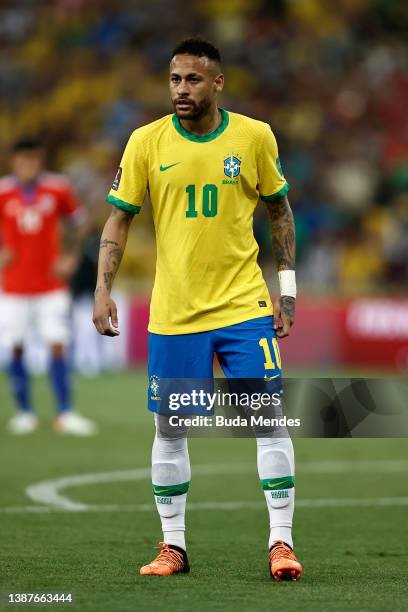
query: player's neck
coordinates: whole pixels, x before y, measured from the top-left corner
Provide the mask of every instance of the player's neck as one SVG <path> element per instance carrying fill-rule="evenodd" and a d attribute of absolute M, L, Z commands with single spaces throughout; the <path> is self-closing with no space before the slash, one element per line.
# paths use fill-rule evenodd
<path fill-rule="evenodd" d="M 215 131 L 220 125 L 222 121 L 222 116 L 220 111 L 216 105 L 215 107 L 208 110 L 210 111 L 198 119 L 180 119 L 180 122 L 183 128 L 193 134 L 200 135 L 204 135 L 209 134 Z"/>

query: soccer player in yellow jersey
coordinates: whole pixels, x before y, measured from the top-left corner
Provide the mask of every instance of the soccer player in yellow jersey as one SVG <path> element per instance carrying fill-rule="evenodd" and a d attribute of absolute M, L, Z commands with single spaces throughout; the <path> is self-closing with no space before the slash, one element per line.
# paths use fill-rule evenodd
<path fill-rule="evenodd" d="M 117 309 L 109 294 L 125 248 L 130 223 L 140 210 L 147 191 L 151 199 L 157 244 L 157 265 L 149 320 L 148 408 L 157 413 L 160 383 L 164 379 L 207 379 L 212 377 L 214 353 L 228 378 L 270 380 L 282 376 L 277 339 L 287 336 L 293 323 L 296 292 L 294 222 L 286 194 L 289 188 L 282 173 L 275 137 L 267 124 L 217 107 L 217 98 L 224 84 L 219 51 L 205 39 L 193 38 L 182 42 L 174 50 L 170 64 L 170 93 L 175 113 L 135 130 L 131 135 L 107 200 L 113 206 L 101 238 L 98 278 L 95 294 L 94 323 L 100 334 L 114 336 L 119 333 Z M 156 504 L 161 519 L 163 534 L 160 553 L 155 560 L 140 569 L 141 575 L 168 575 L 189 570 L 184 532 L 186 499 L 190 480 L 190 467 L 185 428 L 171 433 L 164 414 L 155 414 L 156 432 L 152 453 L 152 478 Z M 303 568 L 294 555 L 291 532 L 294 503 L 294 454 L 290 437 L 257 437 L 257 459 L 259 476 L 270 517 L 269 559 L 270 574 L 276 579 L 299 579 Z M 271 218 L 272 237 L 282 296 L 272 305 L 268 290 L 257 262 L 258 247 L 253 234 L 253 214 L 260 198 L 265 202 Z"/>

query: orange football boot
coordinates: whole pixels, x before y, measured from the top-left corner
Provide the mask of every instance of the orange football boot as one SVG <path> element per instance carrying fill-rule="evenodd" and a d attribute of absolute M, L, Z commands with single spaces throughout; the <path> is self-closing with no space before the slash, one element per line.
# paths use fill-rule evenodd
<path fill-rule="evenodd" d="M 282 541 L 277 541 L 271 548 L 269 554 L 269 567 L 271 576 L 277 581 L 284 580 L 296 580 L 300 578 L 302 573 L 302 566 L 297 559 L 293 550 L 289 545 Z"/>
<path fill-rule="evenodd" d="M 186 552 L 180 547 L 167 544 L 163 542 L 159 542 L 160 553 L 158 555 L 151 563 L 140 568 L 140 575 L 149 575 L 168 576 L 177 573 L 188 573 L 190 569 Z"/>

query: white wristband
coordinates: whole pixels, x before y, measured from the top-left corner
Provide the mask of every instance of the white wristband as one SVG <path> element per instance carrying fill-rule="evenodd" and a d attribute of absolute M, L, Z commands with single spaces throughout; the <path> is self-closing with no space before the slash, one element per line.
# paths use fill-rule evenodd
<path fill-rule="evenodd" d="M 295 298 L 297 294 L 296 285 L 296 279 L 294 270 L 281 270 L 283 271 L 278 271 L 278 275 L 280 288 L 280 292 L 281 296 L 289 296 Z"/>

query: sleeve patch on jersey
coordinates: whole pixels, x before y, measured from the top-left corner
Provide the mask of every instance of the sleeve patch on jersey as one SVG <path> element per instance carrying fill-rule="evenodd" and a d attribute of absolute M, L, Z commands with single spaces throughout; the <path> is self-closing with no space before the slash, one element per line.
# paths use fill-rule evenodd
<path fill-rule="evenodd" d="M 276 159 L 276 166 L 279 173 L 282 178 L 284 177 L 283 172 L 282 166 L 280 160 L 278 156 Z"/>
<path fill-rule="evenodd" d="M 112 189 L 116 191 L 118 190 L 122 174 L 122 168 L 123 167 L 119 166 L 114 180 L 112 184 Z"/>
<path fill-rule="evenodd" d="M 135 205 L 130 204 L 121 200 L 110 194 L 109 194 L 106 199 L 107 202 L 115 206 L 116 207 L 131 213 L 133 214 L 137 214 L 141 211 L 141 206 Z"/>
<path fill-rule="evenodd" d="M 285 182 L 285 185 L 277 192 L 271 195 L 261 195 L 260 198 L 265 202 L 272 202 L 277 198 L 286 195 L 289 190 L 289 184 Z"/>

